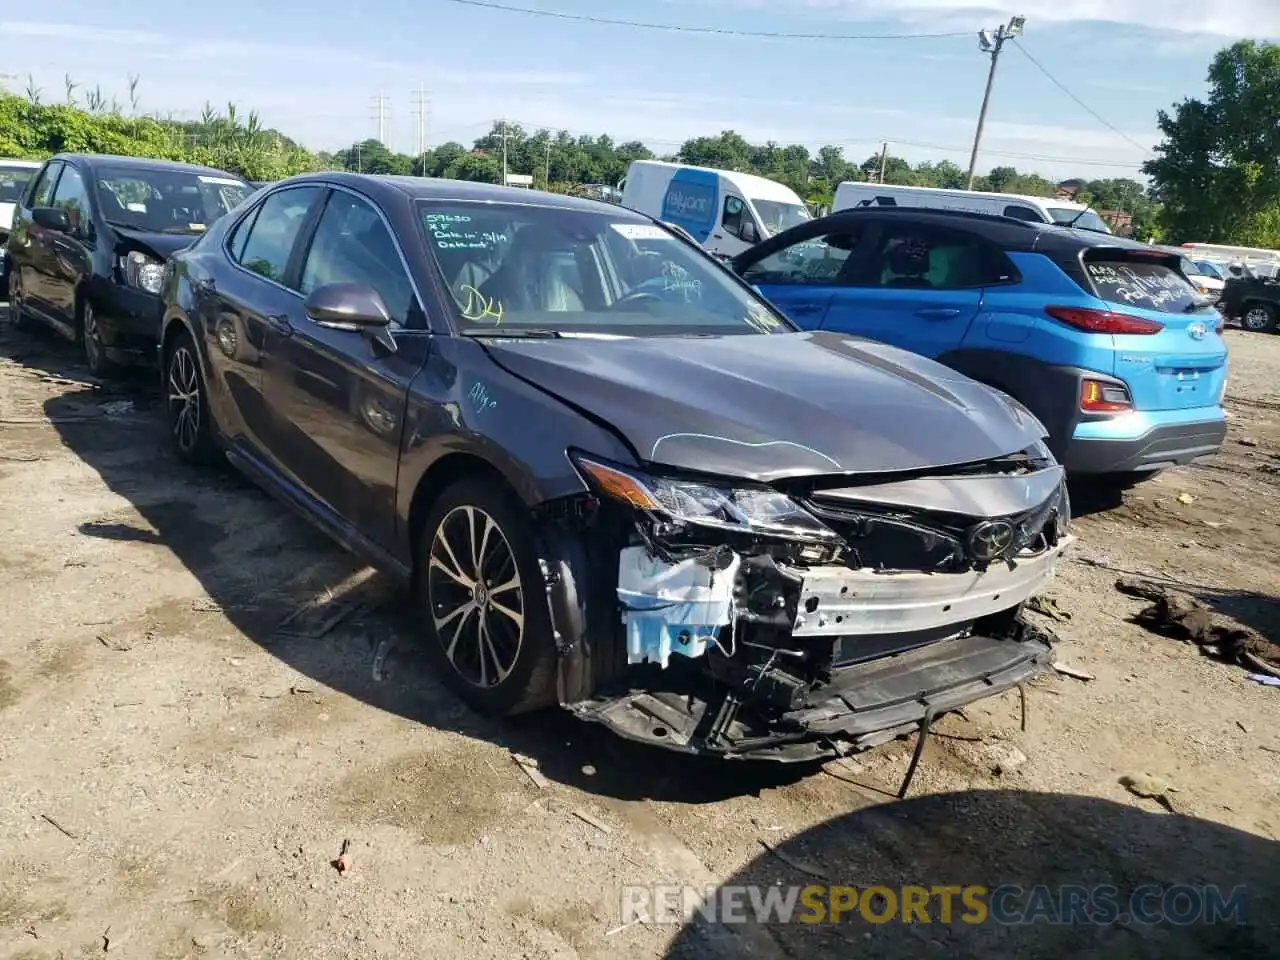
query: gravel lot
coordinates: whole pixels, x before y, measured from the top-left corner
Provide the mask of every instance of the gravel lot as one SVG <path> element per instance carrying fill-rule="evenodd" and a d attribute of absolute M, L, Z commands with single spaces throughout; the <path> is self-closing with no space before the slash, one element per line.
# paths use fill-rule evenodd
<path fill-rule="evenodd" d="M 797 768 L 692 761 L 628 744 L 555 713 L 500 725 L 475 716 L 442 691 L 411 644 L 411 629 L 382 581 L 234 476 L 195 476 L 168 456 L 148 382 L 94 390 L 60 341 L 22 336 L 0 324 L 0 666 L 0 957 L 428 958 L 847 957 L 865 952 L 908 959 L 949 949 L 976 956 L 1280 957 L 1280 690 L 1249 682 L 1245 671 L 1128 622 L 1145 604 L 1114 589 L 1125 571 L 1176 583 L 1276 639 L 1280 625 L 1280 337 L 1231 332 L 1230 438 L 1219 458 L 1166 474 L 1076 521 L 1080 541 L 1049 594 L 1072 619 L 1057 624 L 1060 661 L 1096 677 L 1087 681 L 1054 674 L 1029 689 L 1029 730 L 1020 733 L 1017 695 L 995 699 L 941 723 L 907 801 L 892 800 L 913 744 L 899 741 L 852 764 Z M 1250 886 L 1249 925 L 1181 928 L 1136 925 L 1008 927 L 893 923 L 756 928 L 639 924 L 618 932 L 622 884 L 813 883 L 815 872 L 841 884 L 1213 883 Z M 1146 772 L 1173 783 L 1176 814 L 1126 791 L 1119 778 Z M 534 757 L 545 779 L 536 783 L 511 755 Z M 345 877 L 332 865 L 346 840 L 354 869 Z"/>

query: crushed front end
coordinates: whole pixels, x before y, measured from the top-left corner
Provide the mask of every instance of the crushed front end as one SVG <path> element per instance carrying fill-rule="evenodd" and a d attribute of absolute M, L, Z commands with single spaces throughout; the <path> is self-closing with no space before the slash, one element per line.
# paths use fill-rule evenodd
<path fill-rule="evenodd" d="M 544 518 L 544 570 L 560 653 L 559 700 L 566 708 L 632 739 L 686 752 L 796 760 L 854 753 L 917 730 L 928 718 L 1019 685 L 1052 665 L 1051 637 L 1022 618 L 1022 605 L 1052 578 L 1057 560 L 1069 542 L 1070 508 L 1063 472 L 1042 445 L 999 460 L 903 477 L 819 476 L 761 486 L 650 472 L 574 454 L 575 464 L 594 494 Z"/>

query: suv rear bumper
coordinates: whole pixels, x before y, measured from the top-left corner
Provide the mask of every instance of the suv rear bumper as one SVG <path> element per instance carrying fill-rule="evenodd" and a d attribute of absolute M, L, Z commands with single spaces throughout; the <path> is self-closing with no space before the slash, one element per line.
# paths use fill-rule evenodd
<path fill-rule="evenodd" d="M 1136 437 L 1116 439 L 1076 435 L 1069 441 L 1061 460 L 1068 472 L 1096 474 L 1152 471 L 1190 462 L 1219 452 L 1226 435 L 1226 421 L 1221 418 L 1153 426 Z"/>

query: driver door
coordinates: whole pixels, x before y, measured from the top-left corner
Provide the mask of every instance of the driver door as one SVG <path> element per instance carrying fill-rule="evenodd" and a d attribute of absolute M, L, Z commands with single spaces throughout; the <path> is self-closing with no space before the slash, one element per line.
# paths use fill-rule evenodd
<path fill-rule="evenodd" d="M 769 252 L 753 262 L 738 262 L 737 271 L 800 328 L 812 330 L 822 327 L 834 294 L 847 286 L 864 231 L 858 224 L 851 224 L 832 232 L 828 223 L 805 230 L 799 239 Z"/>

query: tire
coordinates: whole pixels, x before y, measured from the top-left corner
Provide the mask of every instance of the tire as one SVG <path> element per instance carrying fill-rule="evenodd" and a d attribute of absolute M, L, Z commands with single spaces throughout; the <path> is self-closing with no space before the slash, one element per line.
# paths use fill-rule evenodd
<path fill-rule="evenodd" d="M 81 345 L 89 371 L 96 377 L 103 378 L 111 376 L 117 372 L 117 366 L 107 358 L 105 345 L 102 340 L 95 309 L 87 298 L 82 300 L 78 312 L 78 327 Z"/>
<path fill-rule="evenodd" d="M 8 281 L 9 323 L 16 330 L 29 332 L 34 330 L 35 324 L 26 313 L 22 303 L 23 297 L 21 279 L 16 267 L 10 262 Z"/>
<path fill-rule="evenodd" d="M 196 345 L 190 334 L 184 330 L 174 336 L 164 352 L 164 385 L 166 400 L 166 419 L 170 440 L 179 459 L 192 466 L 203 466 L 213 462 L 217 452 L 216 438 L 207 401 L 207 393 Z"/>
<path fill-rule="evenodd" d="M 466 478 L 447 488 L 433 505 L 415 539 L 416 567 L 415 592 L 422 618 L 427 652 L 444 683 L 459 697 L 482 714 L 499 717 L 532 711 L 555 703 L 557 657 L 542 573 L 538 564 L 530 524 L 521 505 L 493 482 Z M 468 535 L 484 553 L 480 566 L 485 576 L 476 578 L 473 558 L 481 551 L 466 547 Z M 482 647 L 481 626 L 490 646 Z M 472 586 L 480 578 L 489 589 Z"/>
<path fill-rule="evenodd" d="M 1266 303 L 1252 302 L 1245 305 L 1242 311 L 1240 321 L 1244 329 L 1253 332 L 1274 333 L 1280 325 L 1280 313 L 1275 305 Z"/>

